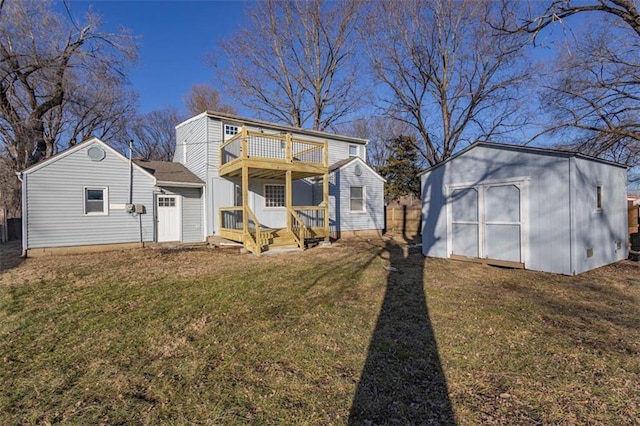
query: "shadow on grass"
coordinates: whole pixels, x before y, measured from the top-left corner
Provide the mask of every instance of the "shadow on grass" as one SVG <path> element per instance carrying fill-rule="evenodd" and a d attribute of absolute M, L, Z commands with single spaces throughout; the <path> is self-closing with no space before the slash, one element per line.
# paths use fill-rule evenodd
<path fill-rule="evenodd" d="M 423 286 L 423 268 L 424 258 L 420 253 L 405 255 L 407 249 L 389 241 L 385 247 L 391 264 L 398 271 L 389 271 L 385 296 L 373 335 L 369 345 L 367 357 L 351 408 L 348 423 L 352 425 L 393 423 L 406 424 L 437 424 L 442 425 L 455 424 L 455 417 L 449 397 L 446 380 L 439 357 L 437 344 L 431 324 Z"/>

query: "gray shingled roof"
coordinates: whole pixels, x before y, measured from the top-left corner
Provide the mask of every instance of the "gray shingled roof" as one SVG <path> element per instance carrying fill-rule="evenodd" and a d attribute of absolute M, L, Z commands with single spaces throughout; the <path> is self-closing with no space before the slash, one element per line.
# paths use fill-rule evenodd
<path fill-rule="evenodd" d="M 174 162 L 157 161 L 137 160 L 137 159 L 133 162 L 144 169 L 155 177 L 159 184 L 166 183 L 174 183 L 197 184 L 204 185 L 204 182 L 195 175 L 182 164 Z"/>
<path fill-rule="evenodd" d="M 354 157 L 349 157 L 345 159 L 339 161 L 329 166 L 329 172 L 332 172 L 355 160 L 359 157 L 352 156 Z"/>

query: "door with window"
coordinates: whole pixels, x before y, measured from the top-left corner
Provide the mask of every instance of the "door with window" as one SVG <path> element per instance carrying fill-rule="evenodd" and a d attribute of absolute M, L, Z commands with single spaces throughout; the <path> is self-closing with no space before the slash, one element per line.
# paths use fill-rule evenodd
<path fill-rule="evenodd" d="M 180 197 L 176 195 L 157 195 L 157 242 L 164 242 L 181 241 L 181 218 Z"/>

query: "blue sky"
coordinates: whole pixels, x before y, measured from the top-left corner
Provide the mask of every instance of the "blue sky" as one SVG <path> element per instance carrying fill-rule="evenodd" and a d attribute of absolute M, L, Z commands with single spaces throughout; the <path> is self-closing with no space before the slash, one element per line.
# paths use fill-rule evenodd
<path fill-rule="evenodd" d="M 129 75 L 133 88 L 139 95 L 139 110 L 143 113 L 173 105 L 180 110 L 184 109 L 183 98 L 193 84 L 206 83 L 216 86 L 214 70 L 205 63 L 205 55 L 213 51 L 217 40 L 238 28 L 244 19 L 242 14 L 243 2 L 214 0 L 206 1 L 116 1 L 74 0 L 70 4 L 72 16 L 81 17 L 90 8 L 103 18 L 103 30 L 116 31 L 121 25 L 128 28 L 139 37 L 139 63 L 135 68 L 131 69 Z"/>

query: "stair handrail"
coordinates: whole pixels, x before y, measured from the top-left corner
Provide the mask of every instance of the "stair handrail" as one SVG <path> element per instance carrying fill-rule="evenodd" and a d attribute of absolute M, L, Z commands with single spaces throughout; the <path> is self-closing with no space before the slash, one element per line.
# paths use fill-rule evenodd
<path fill-rule="evenodd" d="M 255 238 L 248 230 L 248 234 L 252 241 L 252 242 L 255 247 L 253 251 L 256 255 L 260 256 L 262 247 L 261 238 L 261 228 L 259 223 L 254 213 L 248 206 L 244 206 L 244 211 L 248 218 L 249 219 L 254 222 L 255 226 Z"/>
<path fill-rule="evenodd" d="M 300 249 L 304 249 L 304 245 L 305 237 L 307 233 L 307 228 L 303 221 L 298 215 L 293 208 L 288 209 L 292 219 L 291 229 L 293 237 L 297 244 Z M 300 230 L 296 233 L 296 229 Z"/>

